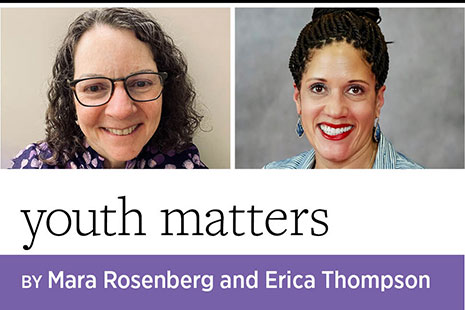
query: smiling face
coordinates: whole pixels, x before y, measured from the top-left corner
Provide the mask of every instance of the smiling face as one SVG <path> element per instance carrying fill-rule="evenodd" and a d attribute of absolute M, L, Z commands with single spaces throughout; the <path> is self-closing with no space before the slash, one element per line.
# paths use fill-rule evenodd
<path fill-rule="evenodd" d="M 162 95 L 157 100 L 146 102 L 134 102 L 128 96 L 124 88 L 123 82 L 119 81 L 115 83 L 114 92 L 109 102 L 103 106 L 95 107 L 84 107 L 74 99 L 79 125 L 89 144 L 92 148 L 105 158 L 105 167 L 124 167 L 125 162 L 136 157 L 155 132 L 160 122 L 162 103 Z M 83 34 L 76 46 L 74 57 L 74 79 L 78 79 L 95 76 L 102 76 L 114 79 L 125 77 L 133 73 L 144 71 L 158 72 L 157 66 L 149 46 L 136 38 L 135 34 L 129 30 L 117 29 L 107 25 L 97 25 Z"/>
<path fill-rule="evenodd" d="M 363 57 L 363 53 L 344 41 L 327 45 L 320 49 L 313 50 L 311 59 L 307 64 L 303 74 L 300 90 L 295 85 L 294 98 L 298 113 L 301 117 L 306 136 L 314 148 L 316 155 L 316 167 L 367 167 L 373 162 L 376 149 L 376 144 L 372 141 L 373 127 L 375 118 L 379 116 L 381 108 L 384 103 L 384 95 L 385 85 L 377 91 L 375 89 L 376 79 L 369 65 Z"/>

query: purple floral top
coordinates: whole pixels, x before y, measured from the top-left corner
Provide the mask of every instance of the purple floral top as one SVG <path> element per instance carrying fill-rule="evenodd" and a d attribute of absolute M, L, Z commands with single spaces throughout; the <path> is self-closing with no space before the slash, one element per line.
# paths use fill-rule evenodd
<path fill-rule="evenodd" d="M 207 168 L 204 163 L 200 160 L 199 152 L 196 146 L 192 144 L 190 147 L 178 153 L 174 150 L 163 153 L 158 150 L 158 148 L 146 145 L 137 157 L 126 162 L 126 169 L 184 169 Z M 39 144 L 35 143 L 29 145 L 14 158 L 12 160 L 13 164 L 11 169 L 55 169 L 60 168 L 56 165 L 45 164 L 40 158 L 50 158 L 52 153 L 45 141 Z M 101 156 L 85 142 L 86 151 L 80 154 L 76 153 L 74 157 L 67 161 L 65 168 L 72 169 L 99 169 L 104 168 L 104 158 Z"/>

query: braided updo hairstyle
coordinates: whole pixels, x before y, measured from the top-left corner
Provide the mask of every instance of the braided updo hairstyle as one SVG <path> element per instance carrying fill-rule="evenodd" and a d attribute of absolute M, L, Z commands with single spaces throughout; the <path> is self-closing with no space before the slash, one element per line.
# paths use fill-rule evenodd
<path fill-rule="evenodd" d="M 312 50 L 321 48 L 333 42 L 340 42 L 344 40 L 355 48 L 361 50 L 367 62 L 371 65 L 371 69 L 376 78 L 376 91 L 382 87 L 386 79 L 389 67 L 389 57 L 387 49 L 387 44 L 381 31 L 378 25 L 381 20 L 378 8 L 314 8 L 312 16 L 312 21 L 303 28 L 297 40 L 296 45 L 290 57 L 289 66 L 292 75 L 296 86 L 300 89 L 301 80 L 307 64 L 311 59 L 312 55 Z"/>

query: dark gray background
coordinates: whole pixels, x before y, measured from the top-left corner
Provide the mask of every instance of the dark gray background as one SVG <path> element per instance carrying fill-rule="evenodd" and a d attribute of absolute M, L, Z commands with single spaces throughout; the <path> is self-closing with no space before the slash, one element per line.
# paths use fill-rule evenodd
<path fill-rule="evenodd" d="M 380 12 L 382 19 L 380 26 L 386 40 L 395 42 L 389 45 L 390 67 L 386 83 L 385 102 L 381 112 L 380 125 L 383 132 L 394 145 L 396 149 L 427 168 L 464 168 L 464 17 L 463 8 L 382 8 Z M 310 20 L 313 9 L 259 8 L 255 9 L 236 9 L 236 57 L 236 111 L 236 168 L 260 168 L 268 162 L 290 157 L 310 148 L 306 137 L 299 139 L 294 132 L 297 119 L 295 104 L 292 99 L 293 81 L 288 68 L 288 60 L 300 31 Z"/>

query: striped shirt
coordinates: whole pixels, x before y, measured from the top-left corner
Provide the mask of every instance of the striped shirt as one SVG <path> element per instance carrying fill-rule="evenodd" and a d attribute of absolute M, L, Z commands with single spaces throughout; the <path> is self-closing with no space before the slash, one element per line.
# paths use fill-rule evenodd
<path fill-rule="evenodd" d="M 404 155 L 396 151 L 390 141 L 381 133 L 376 156 L 372 169 L 423 169 L 423 167 L 409 159 Z M 309 149 L 311 150 L 302 153 L 290 158 L 278 161 L 275 161 L 267 164 L 262 168 L 267 169 L 312 169 L 315 164 L 315 153 L 314 149 Z"/>

